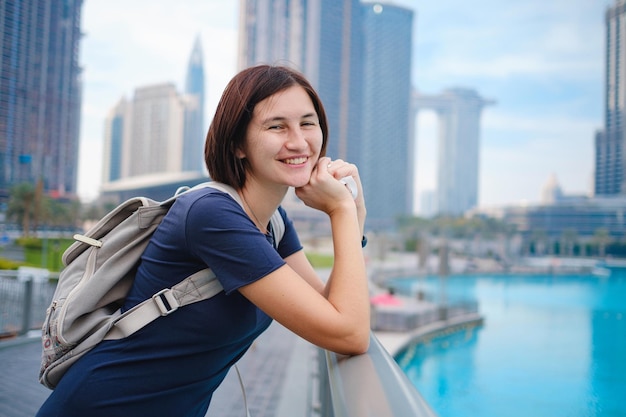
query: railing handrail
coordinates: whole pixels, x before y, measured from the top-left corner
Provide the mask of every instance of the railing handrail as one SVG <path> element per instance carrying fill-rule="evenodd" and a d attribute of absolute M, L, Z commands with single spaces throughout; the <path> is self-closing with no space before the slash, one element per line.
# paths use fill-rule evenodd
<path fill-rule="evenodd" d="M 328 384 L 327 391 L 328 399 L 332 407 L 325 410 L 335 417 L 359 417 L 363 416 L 392 417 L 408 416 L 415 417 L 436 417 L 436 413 L 429 406 L 395 361 L 372 333 L 370 339 L 370 346 L 366 354 L 354 356 L 344 356 L 328 351 L 323 351 L 322 368 L 326 367 Z"/>

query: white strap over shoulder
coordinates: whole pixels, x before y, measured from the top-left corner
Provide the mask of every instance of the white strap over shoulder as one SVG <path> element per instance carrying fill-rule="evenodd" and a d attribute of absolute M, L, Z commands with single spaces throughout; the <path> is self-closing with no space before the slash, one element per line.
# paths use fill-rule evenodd
<path fill-rule="evenodd" d="M 107 340 L 124 338 L 134 333 L 159 317 L 169 315 L 180 307 L 210 298 L 224 289 L 212 271 L 207 268 L 188 277 L 170 289 L 164 289 L 126 312 L 116 320 L 104 339 Z"/>

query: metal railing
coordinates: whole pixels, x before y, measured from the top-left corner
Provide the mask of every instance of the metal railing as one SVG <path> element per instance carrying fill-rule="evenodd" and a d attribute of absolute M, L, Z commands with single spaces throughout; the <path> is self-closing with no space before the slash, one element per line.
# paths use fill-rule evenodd
<path fill-rule="evenodd" d="M 436 415 L 372 332 L 368 351 L 362 355 L 348 357 L 324 350 L 320 350 L 320 391 L 320 416 L 329 417 L 398 417 L 402 416 L 419 417 L 435 417 Z"/>
<path fill-rule="evenodd" d="M 48 275 L 43 275 L 34 270 L 4 270 L 0 271 L 0 337 L 9 337 L 26 334 L 29 330 L 40 329 L 45 318 L 45 314 L 54 293 L 55 284 L 50 282 L 48 278 L 53 278 Z"/>

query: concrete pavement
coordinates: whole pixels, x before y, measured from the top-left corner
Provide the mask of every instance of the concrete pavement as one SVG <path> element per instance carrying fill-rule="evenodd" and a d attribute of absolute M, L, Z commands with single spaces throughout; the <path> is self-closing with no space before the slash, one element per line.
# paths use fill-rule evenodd
<path fill-rule="evenodd" d="M 282 401 L 286 375 L 292 356 L 297 337 L 277 323 L 273 323 L 267 331 L 259 337 L 253 346 L 240 361 L 238 365 L 244 382 L 251 415 L 258 417 L 275 417 Z M 0 365 L 4 378 L 0 378 L 0 417 L 33 417 L 36 413 L 51 391 L 39 384 L 38 378 L 41 351 L 40 340 L 36 333 L 32 336 L 0 341 Z M 233 368 L 224 382 L 216 392 L 207 415 L 209 417 L 246 417 L 242 391 Z M 309 375 L 295 375 L 296 378 L 306 380 Z"/>

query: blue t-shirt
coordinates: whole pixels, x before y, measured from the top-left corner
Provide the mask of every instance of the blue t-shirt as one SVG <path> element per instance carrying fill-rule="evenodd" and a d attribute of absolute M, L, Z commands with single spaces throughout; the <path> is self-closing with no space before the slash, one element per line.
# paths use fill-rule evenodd
<path fill-rule="evenodd" d="M 180 195 L 157 229 L 144 253 L 133 285 L 123 309 L 129 309 L 164 288 L 168 288 L 190 275 L 209 266 L 216 274 L 225 290 L 210 299 L 188 305 L 167 316 L 161 317 L 127 338 L 103 341 L 71 367 L 41 409 L 38 416 L 165 416 L 205 416 L 212 394 L 222 381 L 231 366 L 244 354 L 251 344 L 271 323 L 271 319 L 236 290 L 263 277 L 285 264 L 284 258 L 300 250 L 301 245 L 292 224 L 283 209 L 279 209 L 285 222 L 285 233 L 276 250 L 272 244 L 273 236 L 262 234 L 239 205 L 227 194 L 210 187 Z"/>

